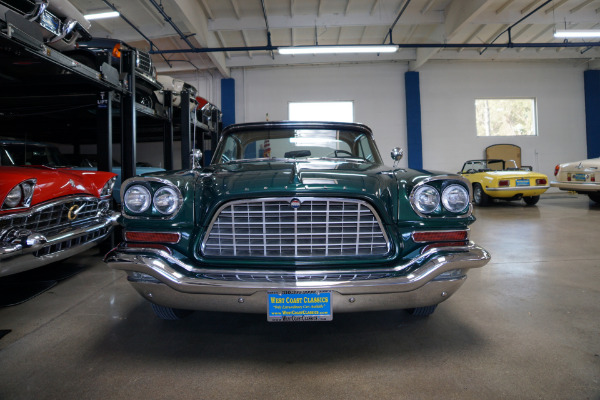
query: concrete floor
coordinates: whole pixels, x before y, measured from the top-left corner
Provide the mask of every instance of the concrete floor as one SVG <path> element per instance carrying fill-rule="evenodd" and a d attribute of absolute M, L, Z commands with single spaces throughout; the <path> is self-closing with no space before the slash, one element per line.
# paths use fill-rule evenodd
<path fill-rule="evenodd" d="M 472 239 L 490 251 L 493 260 L 482 269 L 471 271 L 466 284 L 428 319 L 416 319 L 401 311 L 335 315 L 332 323 L 270 324 L 265 316 L 197 312 L 183 321 L 169 322 L 157 319 L 146 302 L 128 285 L 122 272 L 111 271 L 93 251 L 67 262 L 87 264 L 91 267 L 22 305 L 0 308 L 0 328 L 13 330 L 0 340 L 0 399 L 302 399 L 600 399 L 600 256 L 599 243 L 600 208 L 585 197 L 558 193 L 543 196 L 537 207 L 525 207 L 522 202 L 500 203 L 474 211 L 479 219 L 472 227 Z"/>

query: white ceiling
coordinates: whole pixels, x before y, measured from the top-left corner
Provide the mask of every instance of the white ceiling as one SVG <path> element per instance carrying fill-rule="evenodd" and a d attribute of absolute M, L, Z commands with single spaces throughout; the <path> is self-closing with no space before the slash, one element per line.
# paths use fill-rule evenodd
<path fill-rule="evenodd" d="M 110 9 L 107 3 L 115 7 L 161 50 L 189 50 L 190 46 L 165 19 L 155 5 L 160 6 L 194 48 L 242 48 L 268 46 L 267 29 L 263 9 L 266 14 L 273 47 L 281 46 L 389 43 L 388 32 L 403 9 L 404 11 L 391 31 L 393 43 L 408 46 L 416 45 L 449 44 L 449 48 L 429 47 L 406 47 L 391 55 L 321 55 L 289 56 L 263 50 L 225 51 L 202 53 L 171 53 L 152 56 L 160 72 L 217 69 L 226 77 L 232 67 L 283 65 L 309 63 L 371 62 L 381 60 L 409 61 L 411 69 L 417 69 L 429 60 L 523 60 L 580 59 L 584 62 L 600 57 L 600 47 L 550 47 L 543 44 L 564 42 L 553 37 L 553 29 L 600 29 L 600 0 L 554 0 L 510 29 L 512 44 L 530 43 L 537 47 L 485 48 L 484 44 L 490 43 L 501 33 L 543 4 L 546 0 L 184 0 L 70 0 L 84 13 Z M 92 21 L 92 35 L 118 38 L 138 47 L 150 49 L 148 42 L 121 18 Z M 496 39 L 496 44 L 508 44 L 508 32 Z M 460 44 L 476 45 L 477 47 L 453 47 Z"/>

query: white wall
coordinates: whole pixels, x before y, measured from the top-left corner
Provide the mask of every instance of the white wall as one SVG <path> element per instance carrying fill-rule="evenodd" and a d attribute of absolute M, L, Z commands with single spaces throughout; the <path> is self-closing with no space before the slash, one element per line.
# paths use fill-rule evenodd
<path fill-rule="evenodd" d="M 455 172 L 459 170 L 466 159 L 485 158 L 484 150 L 487 146 L 503 143 L 515 144 L 521 147 L 523 165 L 531 165 L 535 170 L 553 177 L 554 168 L 557 163 L 582 159 L 586 158 L 585 114 L 583 74 L 586 64 L 566 62 L 506 63 L 502 62 L 429 62 L 420 71 L 420 79 L 422 114 L 423 156 L 424 168 Z M 513 97 L 535 97 L 537 105 L 538 137 L 477 137 L 475 122 L 475 98 L 492 98 Z"/>
<path fill-rule="evenodd" d="M 585 119 L 583 77 L 585 64 L 570 61 L 519 63 L 495 62 L 449 62 L 429 61 L 420 71 L 423 148 L 423 164 L 426 169 L 454 172 L 458 171 L 466 160 L 483 157 L 485 148 L 491 144 L 508 143 L 522 146 L 522 165 L 529 165 L 551 177 L 556 163 L 586 158 Z M 373 63 L 368 64 L 237 69 L 232 70 L 236 93 L 236 122 L 263 121 L 268 112 L 270 120 L 287 119 L 287 104 L 291 101 L 352 100 L 355 105 L 355 121 L 364 123 L 372 128 L 384 161 L 390 165 L 389 151 L 395 146 L 406 148 L 406 127 L 404 77 L 407 67 L 404 63 Z M 487 97 L 536 97 L 537 103 L 539 137 L 528 137 L 485 138 L 476 136 L 474 99 Z M 399 165 L 407 166 L 406 156 Z"/>
<path fill-rule="evenodd" d="M 406 149 L 406 139 L 404 75 L 408 67 L 403 63 L 375 63 L 368 64 L 263 68 L 232 70 L 232 76 L 235 80 L 236 102 L 236 122 L 264 121 L 268 113 L 271 121 L 288 119 L 288 103 L 295 101 L 333 101 L 350 100 L 354 102 L 355 122 L 364 123 L 373 129 L 380 151 L 385 162 L 391 165 L 390 150 L 397 145 Z"/>

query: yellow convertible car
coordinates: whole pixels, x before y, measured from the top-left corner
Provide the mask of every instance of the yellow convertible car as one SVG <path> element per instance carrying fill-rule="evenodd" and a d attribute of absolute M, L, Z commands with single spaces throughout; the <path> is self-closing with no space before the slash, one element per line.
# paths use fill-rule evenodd
<path fill-rule="evenodd" d="M 482 206 L 489 204 L 493 199 L 506 200 L 518 200 L 523 199 L 527 205 L 534 205 L 539 201 L 540 195 L 549 188 L 547 176 L 524 168 L 518 168 L 516 162 L 511 160 L 507 161 L 500 159 L 490 159 L 486 160 L 472 160 L 465 162 L 460 173 L 471 182 L 473 191 L 473 201 L 475 205 Z"/>

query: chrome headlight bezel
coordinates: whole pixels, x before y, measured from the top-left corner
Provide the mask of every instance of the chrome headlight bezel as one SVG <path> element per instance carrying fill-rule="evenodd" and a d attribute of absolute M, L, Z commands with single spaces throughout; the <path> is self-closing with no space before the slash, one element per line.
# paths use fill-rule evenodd
<path fill-rule="evenodd" d="M 153 198 L 153 204 L 155 209 L 160 213 L 164 215 L 172 215 L 180 206 L 181 201 L 181 197 L 178 192 L 174 187 L 168 186 L 162 186 L 154 193 Z M 161 204 L 166 201 L 167 203 L 165 209 L 165 204 Z"/>
<path fill-rule="evenodd" d="M 100 197 L 102 198 L 109 197 L 111 196 L 114 189 L 115 184 L 116 180 L 116 177 L 113 177 L 107 181 L 103 187 L 100 192 Z"/>
<path fill-rule="evenodd" d="M 452 184 L 443 189 L 441 199 L 442 197 L 442 204 L 445 209 L 453 213 L 460 213 L 464 211 L 469 205 L 470 200 L 470 196 L 468 190 L 464 186 L 457 184 Z"/>
<path fill-rule="evenodd" d="M 135 184 L 128 187 L 123 196 L 123 204 L 125 208 L 129 211 L 134 214 L 141 214 L 147 211 L 150 207 L 152 203 L 152 196 L 149 189 L 142 185 L 138 184 Z M 134 195 L 138 196 L 138 203 L 141 205 L 132 208 L 132 199 L 130 197 Z M 137 194 L 133 193 L 138 190 Z"/>
<path fill-rule="evenodd" d="M 437 189 L 432 186 L 428 185 L 422 185 L 414 190 L 413 194 L 411 196 L 411 202 L 417 210 L 423 214 L 431 214 L 439 208 L 440 204 L 440 194 Z"/>
<path fill-rule="evenodd" d="M 9 209 L 14 209 L 25 208 L 30 207 L 33 196 L 34 190 L 37 180 L 38 179 L 28 179 L 16 185 L 9 191 L 2 204 L 0 209 L 4 210 Z"/>
<path fill-rule="evenodd" d="M 410 204 L 415 213 L 422 218 L 457 218 L 459 219 L 471 217 L 473 207 L 471 201 L 471 184 L 467 179 L 459 175 L 438 175 L 427 177 L 416 184 L 412 189 L 409 198 Z M 444 205 L 443 198 L 443 194 L 446 189 L 455 185 L 460 186 L 466 194 L 468 199 L 466 206 L 457 212 L 452 211 L 458 209 L 451 206 L 452 201 Z M 423 188 L 433 187 L 438 193 L 440 197 L 440 201 L 437 208 L 432 211 L 427 210 L 422 211 L 423 208 L 417 203 L 418 195 L 422 193 Z M 451 192 L 446 192 L 446 197 L 450 196 Z"/>
<path fill-rule="evenodd" d="M 121 189 L 122 213 L 123 217 L 129 219 L 158 219 L 167 220 L 175 218 L 183 206 L 184 201 L 181 189 L 174 183 L 166 179 L 155 177 L 134 177 L 125 181 Z M 148 192 L 150 199 L 150 204 L 145 210 L 140 212 L 130 209 L 126 201 L 126 195 L 130 189 L 140 187 Z M 169 195 L 169 206 L 167 207 L 161 204 L 159 198 L 165 194 Z"/>

